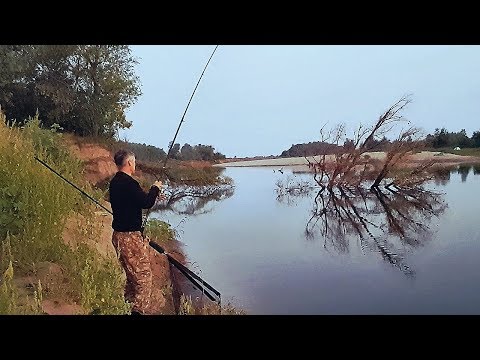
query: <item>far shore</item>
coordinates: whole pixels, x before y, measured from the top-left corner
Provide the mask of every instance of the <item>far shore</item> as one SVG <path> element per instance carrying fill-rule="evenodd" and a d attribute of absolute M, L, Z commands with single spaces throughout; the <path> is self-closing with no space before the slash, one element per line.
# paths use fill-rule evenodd
<path fill-rule="evenodd" d="M 225 162 L 220 164 L 212 165 L 218 167 L 281 167 L 279 168 L 286 167 L 298 171 L 309 171 L 308 162 L 304 157 L 290 157 L 286 158 L 281 158 L 254 160 Z M 470 156 L 465 156 L 448 153 L 424 151 L 411 155 L 409 162 L 412 163 L 421 163 L 431 161 L 435 161 L 435 163 L 447 166 L 464 163 L 473 163 L 480 162 L 480 157 Z M 382 159 L 386 156 L 386 152 L 372 152 L 364 154 L 370 156 L 371 158 Z M 307 156 L 308 160 L 314 163 L 319 160 L 323 156 Z M 326 157 L 327 161 L 331 161 L 334 159 L 334 155 L 327 155 Z"/>

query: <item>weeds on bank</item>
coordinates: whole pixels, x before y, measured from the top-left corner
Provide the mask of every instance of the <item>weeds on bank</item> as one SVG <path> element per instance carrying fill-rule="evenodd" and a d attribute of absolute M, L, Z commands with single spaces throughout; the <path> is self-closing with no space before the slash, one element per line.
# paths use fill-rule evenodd
<path fill-rule="evenodd" d="M 171 228 L 170 224 L 160 220 L 156 219 L 149 219 L 145 226 L 145 232 L 146 236 L 158 242 L 167 242 L 175 239 L 175 230 Z"/>
<path fill-rule="evenodd" d="M 219 304 L 209 302 L 208 304 L 197 304 L 192 300 L 191 296 L 187 296 L 182 294 L 180 298 L 179 315 L 246 315 L 245 311 L 237 308 L 229 302 L 225 305 L 220 306 Z"/>
<path fill-rule="evenodd" d="M 38 116 L 32 118 L 21 128 L 7 122 L 4 115 L 0 113 L 0 241 L 4 250 L 8 249 L 8 257 L 2 254 L 1 264 L 0 297 L 0 313 L 15 314 L 24 311 L 18 307 L 19 293 L 13 281 L 16 276 L 35 275 L 39 264 L 45 262 L 57 264 L 61 267 L 64 276 L 58 278 L 65 284 L 52 284 L 49 289 L 42 289 L 42 284 L 37 284 L 33 296 L 33 310 L 26 313 L 39 313 L 43 299 L 52 295 L 55 288 L 62 289 L 62 295 L 67 299 L 81 304 L 86 313 L 113 314 L 127 313 L 129 308 L 123 299 L 123 274 L 115 259 L 103 257 L 92 245 L 98 238 L 94 216 L 94 207 L 85 201 L 80 193 L 36 161 L 33 156 L 40 158 L 65 177 L 95 196 L 100 196 L 100 192 L 93 189 L 83 180 L 81 162 L 70 154 L 60 141 L 62 135 L 56 132 L 56 128 L 43 129 Z M 67 245 L 62 237 L 67 220 L 79 215 L 87 220 L 78 228 L 76 241 Z"/>

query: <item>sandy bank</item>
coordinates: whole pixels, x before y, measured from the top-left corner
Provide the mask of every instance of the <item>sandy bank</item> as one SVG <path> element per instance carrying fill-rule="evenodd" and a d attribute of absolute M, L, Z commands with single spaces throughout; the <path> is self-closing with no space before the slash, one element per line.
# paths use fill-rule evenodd
<path fill-rule="evenodd" d="M 252 167 L 263 166 L 288 167 L 297 170 L 308 170 L 308 161 L 303 157 L 290 157 L 288 158 L 281 158 L 245 161 L 227 162 L 213 165 L 219 167 Z M 476 157 L 437 152 L 425 151 L 412 155 L 410 161 L 413 163 L 424 162 L 433 160 L 437 163 L 450 165 L 458 163 L 473 162 L 480 162 L 480 158 Z M 371 156 L 369 157 L 382 160 L 386 156 L 386 152 L 372 152 L 364 154 Z M 321 156 L 309 156 L 308 159 L 313 162 L 321 158 Z M 327 161 L 331 161 L 334 159 L 334 155 L 327 155 Z"/>

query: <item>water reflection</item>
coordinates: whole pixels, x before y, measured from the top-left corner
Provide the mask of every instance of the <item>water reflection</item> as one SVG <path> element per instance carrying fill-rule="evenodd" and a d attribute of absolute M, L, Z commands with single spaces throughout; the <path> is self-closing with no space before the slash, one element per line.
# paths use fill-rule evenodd
<path fill-rule="evenodd" d="M 230 184 L 226 184 L 224 185 L 200 186 L 177 186 L 165 189 L 164 192 L 166 196 L 166 199 L 162 201 L 158 201 L 152 211 L 170 211 L 179 215 L 188 215 L 193 216 L 207 213 L 211 211 L 213 207 L 207 207 L 215 202 L 221 201 L 232 196 L 234 192 L 234 186 Z"/>
<path fill-rule="evenodd" d="M 465 165 L 461 164 L 463 165 L 459 165 L 457 172 L 461 175 L 461 180 L 462 182 L 466 182 L 467 177 L 472 167 L 471 165 Z"/>
<path fill-rule="evenodd" d="M 480 162 L 475 164 L 463 164 L 447 167 L 443 167 L 435 168 L 430 170 L 434 175 L 435 185 L 446 185 L 450 180 L 451 174 L 459 174 L 462 182 L 466 182 L 468 175 L 472 172 L 474 176 L 480 174 Z"/>
<path fill-rule="evenodd" d="M 323 240 L 325 250 L 332 250 L 342 253 L 348 253 L 352 243 L 357 238 L 362 251 L 368 250 L 378 252 L 384 260 L 399 269 L 407 275 L 414 275 L 414 271 L 404 262 L 404 254 L 410 249 L 420 246 L 431 238 L 431 232 L 428 225 L 433 217 L 437 217 L 444 212 L 447 207 L 442 194 L 428 189 L 423 185 L 404 187 L 392 185 L 383 187 L 345 186 L 337 186 L 330 189 L 314 187 L 307 182 L 293 184 L 289 179 L 284 183 L 277 183 L 277 200 L 287 204 L 294 204 L 297 197 L 314 196 L 313 206 L 311 212 L 311 216 L 305 226 L 305 237 L 310 240 L 319 238 Z M 450 170 L 444 171 L 440 170 L 435 178 L 435 182 L 446 183 L 450 178 Z M 462 181 L 468 174 L 470 167 L 461 167 L 456 170 L 462 175 Z"/>
<path fill-rule="evenodd" d="M 453 171 L 452 169 L 448 168 L 436 168 L 438 169 L 433 169 L 432 172 L 434 176 L 433 180 L 434 180 L 435 185 L 440 186 L 444 186 L 448 184 L 450 180 L 450 176 Z"/>

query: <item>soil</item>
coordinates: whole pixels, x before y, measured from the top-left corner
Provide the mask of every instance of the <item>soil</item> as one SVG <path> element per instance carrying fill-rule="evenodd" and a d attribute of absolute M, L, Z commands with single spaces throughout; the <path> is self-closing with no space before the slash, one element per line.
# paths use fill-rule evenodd
<path fill-rule="evenodd" d="M 84 174 L 87 181 L 93 184 L 96 184 L 103 181 L 108 178 L 112 177 L 117 171 L 117 169 L 113 161 L 113 154 L 105 148 L 97 144 L 80 142 L 78 138 L 70 134 L 65 134 L 64 139 L 70 150 L 76 157 L 83 161 L 85 170 Z"/>

